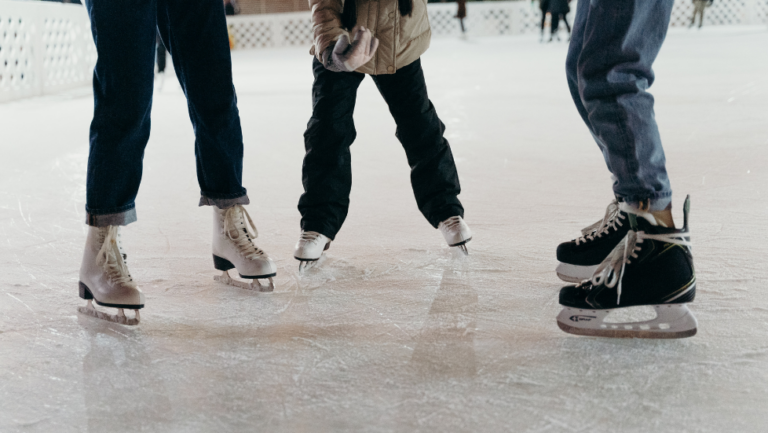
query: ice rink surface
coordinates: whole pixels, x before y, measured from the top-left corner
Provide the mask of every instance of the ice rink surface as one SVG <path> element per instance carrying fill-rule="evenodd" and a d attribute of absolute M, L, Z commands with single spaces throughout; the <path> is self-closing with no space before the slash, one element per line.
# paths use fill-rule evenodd
<path fill-rule="evenodd" d="M 292 253 L 299 231 L 303 131 L 310 114 L 311 58 L 305 48 L 234 52 L 234 69 L 246 144 L 245 181 L 252 203 L 248 208 L 260 231 L 258 242 L 279 264 L 274 294 L 253 293 L 215 283 L 210 251 L 212 210 L 198 207 L 192 132 L 183 95 L 170 76 L 155 100 L 152 136 L 145 155 L 145 175 L 137 203 L 139 221 L 127 227 L 123 236 L 132 273 L 147 295 L 140 326 L 131 328 L 77 315 L 77 280 L 86 229 L 84 222 L 85 177 L 92 99 L 89 89 L 0 105 L 0 432 L 154 431 L 385 432 L 763 432 L 768 430 L 768 243 L 768 32 L 765 28 L 725 27 L 672 31 L 657 63 L 656 110 L 667 153 L 679 224 L 684 194 L 692 195 L 691 223 L 699 292 L 691 308 L 699 319 L 699 334 L 690 339 L 663 341 L 582 338 L 562 333 L 555 324 L 560 283 L 555 274 L 555 247 L 601 217 L 612 196 L 610 179 L 600 154 L 570 101 L 564 76 L 565 44 L 539 44 L 535 36 L 435 41 L 423 61 L 432 100 L 445 123 L 461 177 L 466 218 L 475 233 L 467 259 L 452 253 L 415 207 L 405 155 L 394 135 L 395 125 L 370 78 L 361 86 L 356 114 L 358 138 L 353 147 L 354 184 L 349 217 L 321 266 L 299 277 Z"/>

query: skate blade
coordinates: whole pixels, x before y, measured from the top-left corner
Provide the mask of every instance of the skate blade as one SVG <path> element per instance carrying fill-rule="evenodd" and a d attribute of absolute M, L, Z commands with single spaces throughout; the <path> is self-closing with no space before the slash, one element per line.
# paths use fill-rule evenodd
<path fill-rule="evenodd" d="M 221 283 L 235 287 L 242 288 L 242 289 L 260 292 L 272 292 L 275 287 L 272 277 L 267 278 L 269 284 L 265 285 L 261 284 L 258 279 L 254 279 L 249 283 L 232 279 L 229 275 L 227 271 L 223 271 L 222 275 L 214 276 L 214 280 Z"/>
<path fill-rule="evenodd" d="M 585 280 L 590 279 L 599 265 L 589 266 L 580 266 L 564 263 L 560 263 L 556 269 L 557 276 L 562 280 L 571 283 L 580 283 Z"/>
<path fill-rule="evenodd" d="M 126 316 L 123 309 L 118 309 L 118 314 L 110 314 L 96 309 L 91 300 L 88 300 L 88 304 L 84 307 L 78 307 L 78 312 L 82 314 L 91 316 L 103 320 L 115 323 L 132 326 L 138 325 L 140 322 L 140 315 L 139 310 L 135 310 L 135 318 L 130 318 Z"/>
<path fill-rule="evenodd" d="M 677 339 L 694 336 L 697 332 L 697 320 L 685 304 L 661 304 L 651 306 L 656 310 L 657 317 L 651 320 L 639 322 L 615 323 L 605 322 L 604 320 L 612 310 L 590 310 L 564 307 L 557 318 L 558 325 L 564 332 L 577 335 L 617 338 Z"/>

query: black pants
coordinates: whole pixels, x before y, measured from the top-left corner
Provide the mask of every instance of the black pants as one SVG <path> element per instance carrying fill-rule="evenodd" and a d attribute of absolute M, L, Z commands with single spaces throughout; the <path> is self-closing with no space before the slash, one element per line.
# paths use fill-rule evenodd
<path fill-rule="evenodd" d="M 305 192 L 300 198 L 298 207 L 302 216 L 301 225 L 303 230 L 319 232 L 333 240 L 347 217 L 352 181 L 350 147 L 356 137 L 353 115 L 358 88 L 366 75 L 359 73 L 340 73 L 328 71 L 316 58 L 313 63 L 314 82 L 313 89 L 313 113 L 304 136 L 306 153 L 303 164 L 302 179 Z M 435 227 L 442 221 L 452 216 L 463 216 L 463 208 L 457 196 L 460 192 L 459 179 L 449 144 L 443 136 L 445 128 L 429 99 L 420 59 L 390 75 L 371 76 L 386 102 L 397 125 L 396 135 L 404 147 L 411 170 L 411 181 L 418 207 L 429 222 Z"/>
<path fill-rule="evenodd" d="M 559 24 L 560 19 L 562 19 L 567 29 L 569 34 L 571 33 L 571 28 L 567 20 L 566 14 L 560 13 L 551 13 L 551 34 L 554 35 L 558 32 Z"/>
<path fill-rule="evenodd" d="M 195 131 L 195 150 L 198 180 L 201 193 L 200 203 L 223 207 L 249 203 L 242 182 L 243 140 L 232 77 L 230 53 L 226 22 L 221 0 L 88 0 L 86 4 L 90 16 L 92 32 L 98 55 L 93 77 L 94 115 L 91 125 L 86 197 L 87 223 L 94 226 L 124 225 L 136 220 L 135 202 L 143 171 L 143 156 L 150 134 L 150 114 L 152 104 L 157 31 L 172 58 L 175 72 L 187 98 L 189 114 Z"/>

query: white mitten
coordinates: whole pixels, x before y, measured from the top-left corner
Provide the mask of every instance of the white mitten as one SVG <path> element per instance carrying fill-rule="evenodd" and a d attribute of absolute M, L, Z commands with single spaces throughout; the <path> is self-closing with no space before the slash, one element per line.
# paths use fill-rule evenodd
<path fill-rule="evenodd" d="M 336 72 L 352 72 L 369 62 L 373 57 L 379 45 L 379 40 L 371 35 L 371 31 L 361 26 L 355 33 L 354 41 L 350 44 L 347 35 L 342 35 L 337 42 L 334 47 L 329 47 L 323 54 L 323 64 L 329 70 Z"/>

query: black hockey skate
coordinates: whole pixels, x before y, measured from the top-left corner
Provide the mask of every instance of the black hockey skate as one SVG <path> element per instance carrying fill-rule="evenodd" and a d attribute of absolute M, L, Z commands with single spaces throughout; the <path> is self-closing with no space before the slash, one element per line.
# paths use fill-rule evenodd
<path fill-rule="evenodd" d="M 603 219 L 582 230 L 582 236 L 569 242 L 561 243 L 557 248 L 557 258 L 559 262 L 556 272 L 560 279 L 567 282 L 576 283 L 591 278 L 598 266 L 624 238 L 629 230 L 627 219 L 628 214 L 623 208 L 627 205 L 614 200 L 607 208 Z"/>
<path fill-rule="evenodd" d="M 559 301 L 564 307 L 557 319 L 558 325 L 563 331 L 573 334 L 610 337 L 637 338 L 682 338 L 696 335 L 697 321 L 685 304 L 694 300 L 696 280 L 691 250 L 688 223 L 690 200 L 686 198 L 684 209 L 684 227 L 680 229 L 670 229 L 653 225 L 644 219 L 628 213 L 627 219 L 631 227 L 626 236 L 600 265 L 591 279 L 577 286 L 568 286 L 561 289 Z M 653 306 L 657 315 L 655 319 L 641 322 L 611 323 L 603 321 L 612 310 L 632 306 Z"/>

